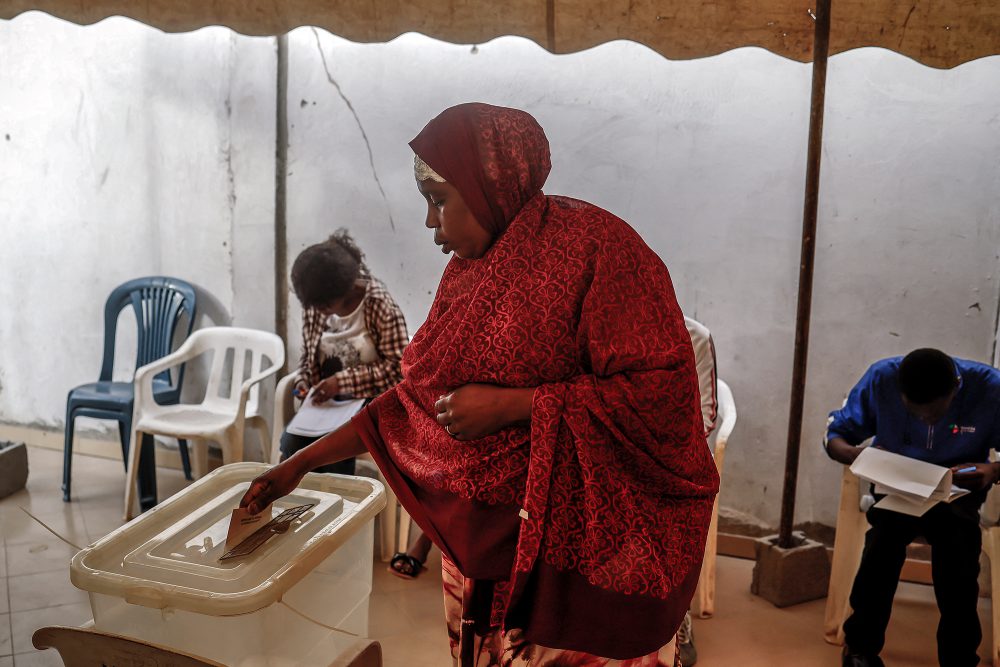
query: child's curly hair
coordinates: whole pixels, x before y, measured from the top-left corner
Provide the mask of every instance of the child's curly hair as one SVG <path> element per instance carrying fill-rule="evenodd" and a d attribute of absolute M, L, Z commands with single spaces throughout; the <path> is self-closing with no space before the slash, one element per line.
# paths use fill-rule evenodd
<path fill-rule="evenodd" d="M 294 292 L 304 308 L 321 308 L 346 295 L 361 273 L 366 270 L 364 262 L 364 255 L 346 229 L 342 228 L 335 231 L 326 241 L 308 247 L 299 254 L 293 264 L 291 271 L 291 280 Z"/>

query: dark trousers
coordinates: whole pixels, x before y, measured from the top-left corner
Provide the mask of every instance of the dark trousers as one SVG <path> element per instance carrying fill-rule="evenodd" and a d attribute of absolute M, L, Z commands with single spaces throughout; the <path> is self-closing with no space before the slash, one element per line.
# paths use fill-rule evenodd
<path fill-rule="evenodd" d="M 937 633 L 938 659 L 942 667 L 970 667 L 978 664 L 977 651 L 982 635 L 977 609 L 979 562 L 981 539 L 979 510 L 986 493 L 973 493 L 949 503 L 938 503 L 920 518 L 875 508 L 868 510 L 867 518 L 871 526 L 866 535 L 862 560 L 851 591 L 850 602 L 853 612 L 844 625 L 845 641 L 851 653 L 877 655 L 882 649 L 900 573 L 906 557 L 906 548 L 917 536 L 923 536 L 932 548 L 932 579 L 940 617 Z"/>
<path fill-rule="evenodd" d="M 292 434 L 285 432 L 282 433 L 280 441 L 281 460 L 284 460 L 319 439 L 318 437 L 308 437 Z M 351 475 L 355 475 L 355 458 L 350 458 L 337 463 L 321 466 L 311 472 L 324 473 L 331 473 Z"/>

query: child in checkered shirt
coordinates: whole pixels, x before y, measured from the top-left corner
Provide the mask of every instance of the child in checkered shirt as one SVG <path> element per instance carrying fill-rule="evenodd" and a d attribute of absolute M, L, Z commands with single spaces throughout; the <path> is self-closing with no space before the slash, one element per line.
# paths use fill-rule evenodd
<path fill-rule="evenodd" d="M 339 229 L 324 242 L 310 246 L 300 253 L 293 264 L 291 275 L 292 286 L 303 308 L 303 348 L 294 395 L 304 398 L 311 389 L 314 402 L 320 403 L 335 397 L 373 399 L 402 380 L 400 361 L 409 338 L 403 313 L 382 283 L 371 275 L 364 263 L 364 256 L 346 229 Z M 318 439 L 286 432 L 282 434 L 280 445 L 283 460 Z M 353 474 L 355 461 L 351 459 L 316 471 Z"/>

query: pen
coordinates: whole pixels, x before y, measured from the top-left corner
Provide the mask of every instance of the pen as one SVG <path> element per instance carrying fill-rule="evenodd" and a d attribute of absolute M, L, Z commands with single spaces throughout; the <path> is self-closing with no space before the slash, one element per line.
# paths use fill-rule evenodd
<path fill-rule="evenodd" d="M 973 472 L 977 470 L 976 466 L 968 466 L 970 467 L 963 468 L 956 471 L 957 474 L 972 472 Z"/>

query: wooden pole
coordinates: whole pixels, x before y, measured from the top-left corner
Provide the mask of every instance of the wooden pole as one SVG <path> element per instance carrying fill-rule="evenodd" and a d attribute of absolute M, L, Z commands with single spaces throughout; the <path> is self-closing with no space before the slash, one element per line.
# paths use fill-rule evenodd
<path fill-rule="evenodd" d="M 288 336 L 287 324 L 288 312 L 287 228 L 286 207 L 288 131 L 287 101 L 288 97 L 288 38 L 285 34 L 277 37 L 276 112 L 275 182 L 274 263 L 275 314 L 275 332 L 284 340 L 287 350 Z M 279 377 L 285 376 L 288 364 L 287 360 L 279 372 Z"/>
<path fill-rule="evenodd" d="M 556 44 L 555 29 L 555 0 L 547 0 L 546 5 L 546 48 L 550 53 L 555 54 Z"/>
<path fill-rule="evenodd" d="M 829 46 L 831 0 L 817 0 L 815 23 L 809 131 L 803 219 L 793 369 L 785 468 L 779 535 L 779 546 L 786 549 L 793 546 L 792 533 L 805 393 L 816 235 L 826 77 Z"/>

